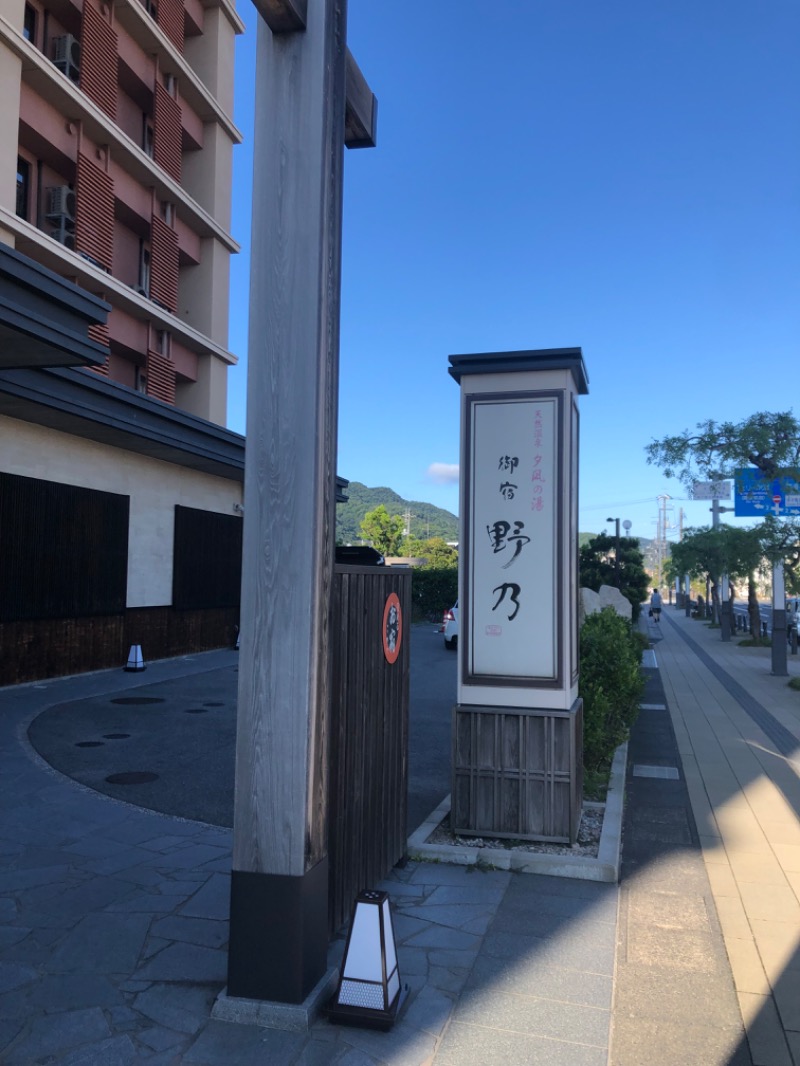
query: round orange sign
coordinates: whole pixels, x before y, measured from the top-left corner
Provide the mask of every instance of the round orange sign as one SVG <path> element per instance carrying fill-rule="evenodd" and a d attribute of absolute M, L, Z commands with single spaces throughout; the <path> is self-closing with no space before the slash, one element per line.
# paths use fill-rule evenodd
<path fill-rule="evenodd" d="M 384 654 L 387 661 L 391 664 L 395 663 L 399 655 L 402 639 L 402 612 L 398 597 L 395 593 L 391 593 L 386 600 L 383 616 L 382 637 Z"/>

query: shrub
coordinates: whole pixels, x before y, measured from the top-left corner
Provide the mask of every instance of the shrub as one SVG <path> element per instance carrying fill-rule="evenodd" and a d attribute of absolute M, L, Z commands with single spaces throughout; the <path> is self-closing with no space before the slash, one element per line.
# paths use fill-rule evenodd
<path fill-rule="evenodd" d="M 444 611 L 454 605 L 458 597 L 458 570 L 453 568 L 438 568 L 427 567 L 412 570 L 412 613 L 415 620 L 427 619 L 440 620 Z"/>
<path fill-rule="evenodd" d="M 640 670 L 643 646 L 632 632 L 630 623 L 618 616 L 612 608 L 606 608 L 600 612 L 587 617 L 580 634 L 580 670 L 579 693 L 584 702 L 584 749 L 583 756 L 585 769 L 591 773 L 608 764 L 616 748 L 627 739 L 631 726 L 635 720 L 644 688 L 644 680 Z"/>

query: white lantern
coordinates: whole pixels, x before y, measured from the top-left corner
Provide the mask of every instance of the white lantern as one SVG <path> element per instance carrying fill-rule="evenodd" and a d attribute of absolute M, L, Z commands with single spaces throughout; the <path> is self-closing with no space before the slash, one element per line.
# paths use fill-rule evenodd
<path fill-rule="evenodd" d="M 387 892 L 376 890 L 366 890 L 357 895 L 343 960 L 338 988 L 327 1009 L 330 1021 L 387 1030 L 394 1024 L 407 994 L 407 988 L 401 987 L 389 898 Z"/>

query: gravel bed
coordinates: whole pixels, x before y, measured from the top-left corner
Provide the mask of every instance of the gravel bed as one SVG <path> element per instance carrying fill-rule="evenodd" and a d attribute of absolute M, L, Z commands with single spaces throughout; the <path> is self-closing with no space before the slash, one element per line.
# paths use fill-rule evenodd
<path fill-rule="evenodd" d="M 450 817 L 449 812 L 439 825 L 427 838 L 426 843 L 441 845 L 457 845 L 472 848 L 494 848 L 512 851 L 556 855 L 597 857 L 605 809 L 604 805 L 585 804 L 582 813 L 577 842 L 574 846 L 536 842 L 525 842 L 511 839 L 455 835 L 450 828 Z"/>

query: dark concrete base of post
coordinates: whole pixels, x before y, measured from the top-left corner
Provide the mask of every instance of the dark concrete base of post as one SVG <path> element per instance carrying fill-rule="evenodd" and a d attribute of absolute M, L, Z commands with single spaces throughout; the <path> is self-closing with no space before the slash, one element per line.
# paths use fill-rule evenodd
<path fill-rule="evenodd" d="M 772 676 L 788 676 L 787 661 L 787 644 L 786 611 L 773 609 L 772 616 L 772 643 L 771 647 L 772 663 Z"/>
<path fill-rule="evenodd" d="M 325 974 L 327 966 L 328 932 L 327 928 L 328 862 L 327 857 L 300 877 L 256 873 L 233 870 L 231 877 L 230 936 L 228 962 L 228 997 L 301 1004 Z"/>
<path fill-rule="evenodd" d="M 722 641 L 730 643 L 732 630 L 732 611 L 730 601 L 722 601 L 720 608 L 720 614 L 721 636 Z"/>

